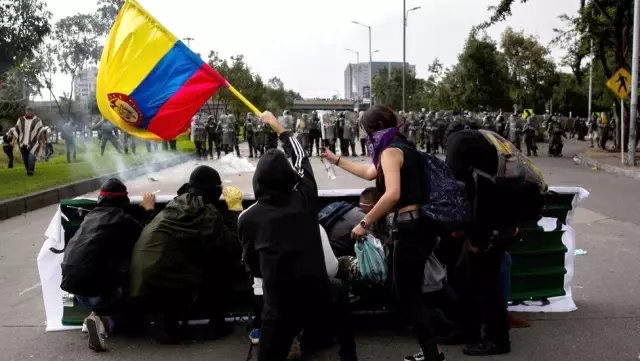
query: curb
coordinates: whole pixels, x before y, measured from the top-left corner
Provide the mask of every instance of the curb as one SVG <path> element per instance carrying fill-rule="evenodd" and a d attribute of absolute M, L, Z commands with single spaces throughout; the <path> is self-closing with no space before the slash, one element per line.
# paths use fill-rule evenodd
<path fill-rule="evenodd" d="M 626 177 L 636 179 L 640 179 L 640 172 L 611 165 L 602 163 L 595 160 L 587 156 L 582 152 L 577 155 L 577 158 L 573 159 L 579 164 L 589 167 L 593 168 L 594 167 L 601 171 Z"/>
<path fill-rule="evenodd" d="M 59 203 L 62 200 L 72 198 L 98 190 L 105 181 L 110 178 L 118 178 L 124 180 L 135 178 L 148 173 L 149 171 L 154 172 L 184 163 L 195 156 L 192 154 L 186 154 L 151 164 L 130 168 L 120 172 L 100 176 L 65 185 L 15 198 L 0 201 L 0 221 L 15 217 L 47 206 Z"/>

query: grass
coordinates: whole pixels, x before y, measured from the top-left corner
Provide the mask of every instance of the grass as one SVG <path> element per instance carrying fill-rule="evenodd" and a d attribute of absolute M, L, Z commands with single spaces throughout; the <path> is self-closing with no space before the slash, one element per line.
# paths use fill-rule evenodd
<path fill-rule="evenodd" d="M 145 164 L 157 160 L 176 155 L 176 152 L 164 152 L 160 144 L 157 152 L 147 153 L 144 142 L 137 141 L 136 155 L 119 155 L 109 143 L 107 146 L 104 157 L 100 157 L 98 140 L 94 138 L 85 142 L 80 138 L 76 138 L 77 156 L 77 162 L 69 164 L 66 161 L 66 150 L 63 140 L 54 145 L 54 155 L 48 162 L 37 160 L 34 177 L 27 177 L 25 169 L 18 151 L 14 148 L 14 169 L 7 169 L 8 159 L 4 153 L 0 151 L 0 200 L 23 196 L 28 194 L 98 176 L 112 173 L 125 169 Z M 182 137 L 177 143 L 178 152 L 193 152 L 195 148 L 192 142 Z"/>

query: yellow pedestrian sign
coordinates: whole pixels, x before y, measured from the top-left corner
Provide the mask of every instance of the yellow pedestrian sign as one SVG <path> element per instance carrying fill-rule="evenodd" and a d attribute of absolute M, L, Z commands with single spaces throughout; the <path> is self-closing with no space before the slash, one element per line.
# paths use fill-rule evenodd
<path fill-rule="evenodd" d="M 622 67 L 616 71 L 606 84 L 609 89 L 621 99 L 628 98 L 631 91 L 631 76 L 625 68 Z"/>
<path fill-rule="evenodd" d="M 529 118 L 534 116 L 535 115 L 533 109 L 524 109 L 522 114 L 522 118 L 525 120 L 527 120 Z"/>

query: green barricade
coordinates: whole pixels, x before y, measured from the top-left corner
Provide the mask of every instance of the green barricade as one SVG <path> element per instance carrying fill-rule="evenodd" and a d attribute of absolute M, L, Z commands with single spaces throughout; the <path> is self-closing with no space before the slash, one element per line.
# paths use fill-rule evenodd
<path fill-rule="evenodd" d="M 574 199 L 579 193 L 579 188 L 566 188 L 564 192 L 552 195 L 543 216 L 557 219 L 555 230 L 546 231 L 534 220 L 521 224 L 519 235 L 513 240 L 509 249 L 512 259 L 511 301 L 516 302 L 531 300 L 541 300 L 545 302 L 547 298 L 565 295 L 565 275 L 567 271 L 565 267 L 565 257 L 567 249 L 562 240 L 568 216 L 573 209 Z M 72 238 L 87 213 L 96 206 L 96 199 L 74 199 L 62 201 L 60 205 L 63 216 L 61 220 L 64 231 L 65 245 Z M 234 280 L 234 298 L 232 316 L 247 316 L 251 309 L 252 281 L 240 265 L 230 273 Z M 74 326 L 81 325 L 88 312 L 76 303 L 71 295 L 65 294 L 64 301 L 62 324 L 66 326 Z M 320 206 L 322 207 L 336 201 L 358 203 L 360 190 L 331 190 L 329 191 L 320 191 Z M 389 307 L 392 298 L 375 291 L 371 291 L 375 296 L 368 300 L 364 296 L 354 307 L 361 311 L 374 311 Z M 170 198 L 159 196 L 156 208 L 158 212 L 167 204 Z M 244 209 L 254 203 L 253 196 L 245 193 Z"/>

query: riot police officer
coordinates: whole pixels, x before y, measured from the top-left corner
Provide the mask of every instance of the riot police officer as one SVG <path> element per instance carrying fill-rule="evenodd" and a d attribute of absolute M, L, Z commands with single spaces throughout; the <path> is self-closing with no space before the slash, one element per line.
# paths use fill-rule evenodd
<path fill-rule="evenodd" d="M 337 118 L 335 114 L 330 112 L 326 112 L 322 114 L 322 125 L 324 128 L 323 145 L 328 147 L 332 152 L 336 153 L 336 147 L 335 149 L 336 143 L 336 126 Z"/>
<path fill-rule="evenodd" d="M 298 134 L 298 140 L 305 151 L 309 151 L 309 146 L 310 126 L 310 122 L 308 114 L 302 114 L 301 119 L 298 119 L 296 123 L 296 131 Z"/>
<path fill-rule="evenodd" d="M 256 157 L 261 157 L 264 153 L 265 149 L 265 139 L 266 135 L 264 131 L 265 124 L 257 117 L 253 117 L 254 129 L 254 139 L 255 151 Z"/>
<path fill-rule="evenodd" d="M 254 123 L 253 114 L 250 112 L 248 112 L 245 122 L 243 132 L 243 137 L 247 143 L 249 148 L 249 157 L 252 158 L 254 157 L 254 148 L 255 144 L 254 133 Z M 257 150 L 256 153 L 257 155 Z"/>
<path fill-rule="evenodd" d="M 502 110 L 500 110 L 497 115 L 495 124 L 496 128 L 496 132 L 500 135 L 505 138 L 507 138 L 506 131 L 507 127 Z"/>
<path fill-rule="evenodd" d="M 229 120 L 233 129 L 233 148 L 235 149 L 237 157 L 241 157 L 239 147 L 240 125 L 233 114 L 229 114 L 228 117 Z M 233 152 L 233 149 L 230 151 Z"/>
<path fill-rule="evenodd" d="M 284 110 L 282 117 L 280 119 L 281 124 L 285 130 L 290 132 L 293 133 L 294 131 L 294 120 L 292 116 L 288 110 Z"/>
<path fill-rule="evenodd" d="M 526 122 L 524 129 L 524 137 L 525 143 L 527 150 L 527 156 L 537 156 L 537 147 L 535 139 L 536 135 L 536 125 L 532 118 L 528 118 Z"/>
<path fill-rule="evenodd" d="M 510 116 L 508 126 L 509 141 L 515 145 L 518 150 L 521 150 L 521 143 L 522 123 L 521 116 L 517 113 L 515 113 Z"/>
<path fill-rule="evenodd" d="M 315 144 L 316 152 L 317 155 L 320 155 L 320 141 L 322 132 L 320 126 L 320 119 L 317 113 L 317 111 L 313 111 L 311 117 L 309 127 L 309 156 L 312 156 L 314 144 Z"/>

